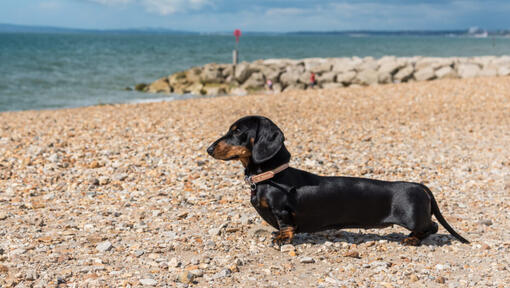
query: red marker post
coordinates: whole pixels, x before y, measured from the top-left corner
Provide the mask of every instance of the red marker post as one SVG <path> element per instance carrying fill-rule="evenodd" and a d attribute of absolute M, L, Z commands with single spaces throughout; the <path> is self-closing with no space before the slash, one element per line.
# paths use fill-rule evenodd
<path fill-rule="evenodd" d="M 237 65 L 238 61 L 238 53 L 237 46 L 238 48 L 239 39 L 242 33 L 241 34 L 241 30 L 235 28 L 234 33 L 233 33 L 236 39 L 236 43 L 235 47 L 233 51 L 233 65 Z"/>

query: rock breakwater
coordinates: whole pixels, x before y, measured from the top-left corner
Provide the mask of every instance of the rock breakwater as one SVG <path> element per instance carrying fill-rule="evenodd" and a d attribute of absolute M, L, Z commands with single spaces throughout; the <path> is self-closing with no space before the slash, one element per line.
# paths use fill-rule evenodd
<path fill-rule="evenodd" d="M 252 62 L 243 62 L 237 65 L 212 63 L 199 67 L 195 67 L 163 77 L 148 85 L 139 84 L 135 86 L 137 90 L 153 93 L 168 93 L 204 95 L 216 95 L 227 94 L 242 95 L 267 89 L 277 92 L 286 90 L 316 88 L 335 88 L 351 86 L 365 86 L 377 84 L 396 83 L 416 81 L 425 81 L 448 78 L 468 78 L 490 76 L 505 76 L 510 75 L 510 56 L 487 56 L 467 58 L 457 57 L 444 58 L 432 57 L 402 57 L 387 56 L 377 59 L 372 57 L 332 58 L 310 58 L 298 60 L 286 59 L 273 59 L 259 60 Z M 313 72 L 316 82 L 312 85 L 311 76 Z M 270 88 L 268 82 L 272 83 Z"/>

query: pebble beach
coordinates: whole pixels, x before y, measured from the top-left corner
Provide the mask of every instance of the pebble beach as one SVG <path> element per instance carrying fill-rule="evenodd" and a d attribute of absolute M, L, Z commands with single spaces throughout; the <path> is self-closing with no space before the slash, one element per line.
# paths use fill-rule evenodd
<path fill-rule="evenodd" d="M 280 93 L 193 99 L 169 102 L 107 105 L 67 109 L 0 113 L 0 287 L 394 287 L 508 287 L 510 280 L 510 78 L 506 76 L 442 80 L 316 90 L 291 90 Z M 271 244 L 273 228 L 263 222 L 249 202 L 250 191 L 243 180 L 243 168 L 239 161 L 223 162 L 209 157 L 206 152 L 208 145 L 224 133 L 235 119 L 252 114 L 264 115 L 272 119 L 285 133 L 287 147 L 292 155 L 291 166 L 322 175 L 339 175 L 422 182 L 432 190 L 446 219 L 470 244 L 460 244 L 443 227 L 417 247 L 404 246 L 399 243 L 409 232 L 403 228 L 330 230 L 312 234 L 297 234 L 293 244 L 280 247 Z"/>

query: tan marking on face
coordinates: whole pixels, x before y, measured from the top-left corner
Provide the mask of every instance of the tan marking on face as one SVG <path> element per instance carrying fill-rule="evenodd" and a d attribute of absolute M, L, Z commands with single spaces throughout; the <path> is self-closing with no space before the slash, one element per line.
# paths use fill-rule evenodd
<path fill-rule="evenodd" d="M 236 127 L 235 125 L 231 127 L 230 131 L 233 131 L 237 129 L 237 125 Z"/>
<path fill-rule="evenodd" d="M 243 163 L 243 165 L 245 161 L 247 163 L 249 162 L 249 158 L 251 155 L 251 151 L 247 148 L 243 146 L 231 145 L 228 144 L 224 141 L 220 141 L 216 146 L 213 152 L 213 157 L 217 159 L 224 160 L 230 159 L 235 157 L 239 157 L 239 158 Z M 248 158 L 243 160 L 242 161 L 243 158 Z"/>

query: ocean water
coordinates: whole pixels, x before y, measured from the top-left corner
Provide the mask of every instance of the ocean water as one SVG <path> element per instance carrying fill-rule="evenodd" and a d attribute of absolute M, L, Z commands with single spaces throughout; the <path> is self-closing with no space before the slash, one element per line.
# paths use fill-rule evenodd
<path fill-rule="evenodd" d="M 150 82 L 177 71 L 212 62 L 223 63 L 230 63 L 235 40 L 233 36 L 211 35 L 118 34 L 99 33 L 95 34 L 44 34 L 0 33 L 0 111 L 38 109 L 50 109 L 112 103 L 176 99 L 190 97 L 189 95 L 175 95 L 149 94 L 124 90 L 137 83 Z M 502 55 L 510 53 L 510 38 L 480 38 L 433 36 L 292 35 L 250 35 L 242 37 L 239 45 L 240 61 L 273 58 L 341 57 L 365 56 L 381 57 L 385 55 L 406 56 L 465 56 Z"/>

